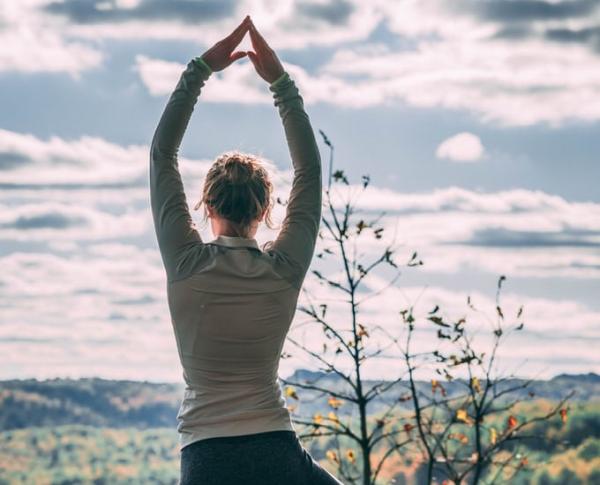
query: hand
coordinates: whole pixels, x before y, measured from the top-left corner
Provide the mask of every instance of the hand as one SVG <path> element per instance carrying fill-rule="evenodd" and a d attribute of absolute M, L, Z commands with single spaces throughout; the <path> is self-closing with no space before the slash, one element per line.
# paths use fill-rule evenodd
<path fill-rule="evenodd" d="M 201 57 L 209 66 L 215 72 L 223 70 L 235 61 L 248 55 L 245 51 L 232 52 L 239 44 L 248 30 L 251 16 L 247 15 L 234 31 L 205 52 Z"/>
<path fill-rule="evenodd" d="M 275 52 L 270 47 L 260 33 L 258 32 L 251 19 L 249 20 L 249 31 L 253 47 L 256 52 L 247 51 L 248 56 L 252 62 L 258 74 L 266 81 L 270 84 L 280 77 L 285 71 Z"/>

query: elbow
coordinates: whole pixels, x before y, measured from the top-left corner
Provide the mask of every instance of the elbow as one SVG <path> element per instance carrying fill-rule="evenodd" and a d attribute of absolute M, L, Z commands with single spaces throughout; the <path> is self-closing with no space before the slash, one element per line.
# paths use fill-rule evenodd
<path fill-rule="evenodd" d="M 160 153 L 157 136 L 155 135 L 152 140 L 150 146 L 150 156 L 151 160 L 154 160 L 158 158 Z"/>
<path fill-rule="evenodd" d="M 164 149 L 161 149 L 161 145 L 158 138 L 153 138 L 150 148 L 150 159 L 151 165 L 156 165 L 169 158 L 167 154 Z"/>

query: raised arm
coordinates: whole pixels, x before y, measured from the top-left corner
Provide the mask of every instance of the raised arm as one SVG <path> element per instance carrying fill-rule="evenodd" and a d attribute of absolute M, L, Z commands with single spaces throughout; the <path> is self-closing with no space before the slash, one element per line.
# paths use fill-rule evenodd
<path fill-rule="evenodd" d="M 153 136 L 150 152 L 150 200 L 155 230 L 160 251 L 167 274 L 170 279 L 175 276 L 178 264 L 185 256 L 192 246 L 202 242 L 199 234 L 193 226 L 193 222 L 186 199 L 177 160 L 178 150 L 201 89 L 212 72 L 206 63 L 197 59 L 189 62 L 169 99 Z"/>
<path fill-rule="evenodd" d="M 246 17 L 231 34 L 218 42 L 201 56 L 190 61 L 185 69 L 168 101 L 154 134 L 150 150 L 150 200 L 155 230 L 161 255 L 169 281 L 183 273 L 188 254 L 198 244 L 202 243 L 200 235 L 193 226 L 193 222 L 186 199 L 177 161 L 178 150 L 192 113 L 203 86 L 213 71 L 219 71 L 247 54 L 242 51 L 232 53 L 233 49 L 239 44 L 248 28 L 249 17 Z"/>
<path fill-rule="evenodd" d="M 269 89 L 272 93 L 282 121 L 294 171 L 293 183 L 281 231 L 271 247 L 275 250 L 282 252 L 297 266 L 301 283 L 310 265 L 314 252 L 319 229 L 322 209 L 322 172 L 320 155 L 309 118 L 303 107 L 303 100 L 294 82 L 286 71 L 283 76 L 270 85 Z"/>
<path fill-rule="evenodd" d="M 279 110 L 294 170 L 294 178 L 282 228 L 270 249 L 280 253 L 294 268 L 297 283 L 301 284 L 312 260 L 320 225 L 322 201 L 322 172 L 320 155 L 309 118 L 304 108 L 303 100 L 295 83 L 281 65 L 274 52 L 268 45 L 252 23 L 249 30 L 255 53 L 248 52 L 249 57 L 262 77 L 270 83 L 269 88 L 274 98 L 274 104 Z"/>

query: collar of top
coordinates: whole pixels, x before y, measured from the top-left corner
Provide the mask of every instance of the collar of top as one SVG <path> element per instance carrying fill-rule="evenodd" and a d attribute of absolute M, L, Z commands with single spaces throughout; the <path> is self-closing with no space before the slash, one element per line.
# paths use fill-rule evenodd
<path fill-rule="evenodd" d="M 232 236 L 220 235 L 210 242 L 221 246 L 234 247 L 249 247 L 261 250 L 260 249 L 256 240 L 257 239 L 251 238 L 238 237 Z"/>

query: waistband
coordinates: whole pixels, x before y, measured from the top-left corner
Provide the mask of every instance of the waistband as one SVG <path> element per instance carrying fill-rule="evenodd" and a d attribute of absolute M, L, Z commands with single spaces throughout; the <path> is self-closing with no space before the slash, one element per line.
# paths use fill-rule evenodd
<path fill-rule="evenodd" d="M 218 443 L 241 443 L 274 438 L 281 438 L 296 441 L 297 439 L 296 431 L 284 430 L 276 430 L 274 431 L 269 431 L 244 435 L 228 436 L 205 438 L 194 442 L 182 448 L 181 450 L 192 447 L 200 447 L 204 445 L 208 445 Z"/>

